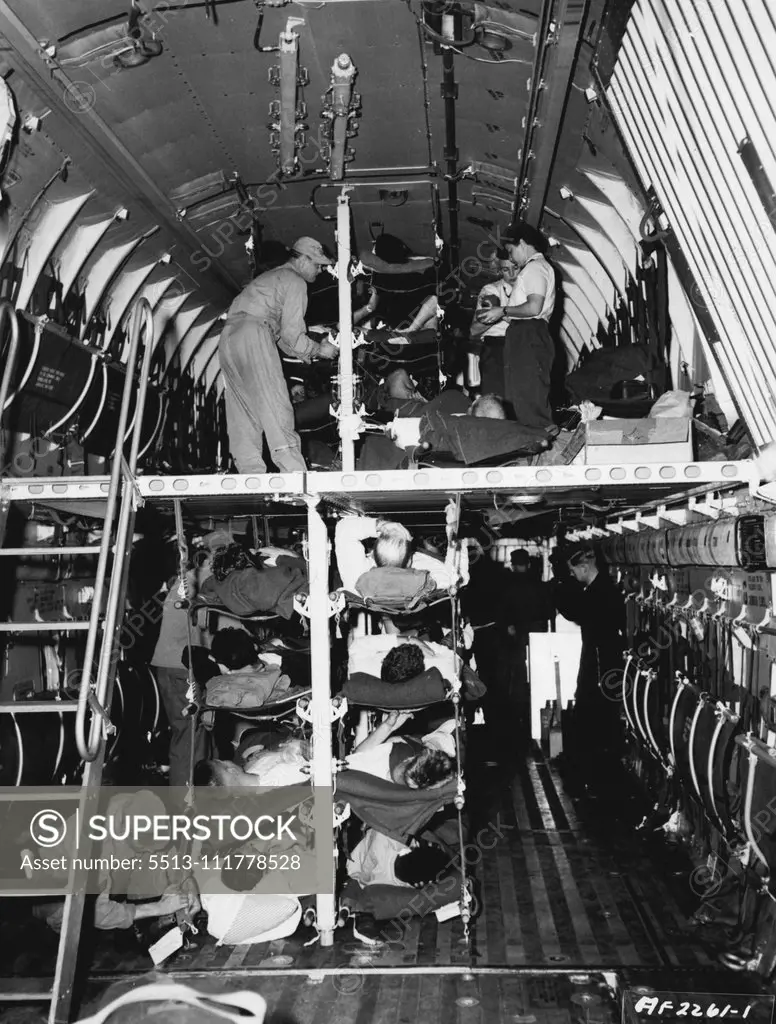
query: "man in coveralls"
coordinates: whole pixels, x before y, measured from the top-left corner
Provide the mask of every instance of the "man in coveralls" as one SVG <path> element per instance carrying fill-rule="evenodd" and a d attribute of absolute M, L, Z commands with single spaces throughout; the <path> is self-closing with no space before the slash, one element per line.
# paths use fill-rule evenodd
<path fill-rule="evenodd" d="M 480 309 L 476 315 L 477 322 L 491 326 L 505 319 L 510 323 L 505 336 L 504 359 L 504 398 L 511 404 L 516 421 L 525 426 L 552 431 L 554 424 L 549 400 L 555 349 L 548 325 L 553 313 L 556 296 L 555 275 L 552 267 L 543 254 L 546 243 L 543 235 L 530 225 L 520 225 L 511 229 L 504 243 L 512 261 L 519 271 L 507 305 Z"/>
<path fill-rule="evenodd" d="M 262 456 L 264 436 L 276 468 L 282 472 L 305 471 L 306 465 L 301 452 L 301 439 L 294 429 L 294 416 L 278 348 L 290 356 L 309 362 L 318 359 L 335 359 L 338 349 L 326 341 L 316 342 L 306 335 L 307 285 L 315 281 L 323 267 L 333 262 L 325 253 L 321 243 L 309 237 L 301 237 L 293 244 L 289 260 L 281 266 L 260 275 L 244 288 L 231 305 L 219 342 L 219 360 L 224 379 L 227 422 L 231 453 L 240 473 L 266 473 L 266 466 Z"/>

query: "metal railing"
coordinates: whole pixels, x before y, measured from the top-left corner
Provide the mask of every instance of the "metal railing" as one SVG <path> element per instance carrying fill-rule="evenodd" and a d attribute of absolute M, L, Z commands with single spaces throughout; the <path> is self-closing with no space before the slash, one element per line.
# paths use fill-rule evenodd
<path fill-rule="evenodd" d="M 130 331 L 130 342 L 105 514 L 105 521 L 95 580 L 95 595 L 90 614 L 88 635 L 80 683 L 75 729 L 76 743 L 81 760 L 93 762 L 99 754 L 109 720 L 106 708 L 112 676 L 118 662 L 117 625 L 126 590 L 129 544 L 136 507 L 143 502 L 137 491 L 134 479 L 143 425 L 145 400 L 153 350 L 153 311 L 147 299 L 142 297 L 135 306 Z M 144 345 L 129 456 L 124 456 L 124 445 L 135 383 L 134 372 L 142 337 Z M 114 559 L 106 598 L 105 585 L 110 556 Z M 87 735 L 87 710 L 93 711 Z M 95 661 L 97 665 L 96 678 L 91 680 Z M 99 654 L 95 656 L 101 630 Z"/>

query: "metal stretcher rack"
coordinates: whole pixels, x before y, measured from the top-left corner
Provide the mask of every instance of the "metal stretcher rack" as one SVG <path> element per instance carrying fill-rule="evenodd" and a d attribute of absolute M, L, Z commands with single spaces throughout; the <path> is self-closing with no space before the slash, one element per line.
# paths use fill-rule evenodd
<path fill-rule="evenodd" d="M 332 784 L 332 768 L 329 615 L 330 548 L 326 514 L 350 510 L 370 514 L 426 513 L 444 522 L 444 511 L 451 497 L 461 496 L 462 508 L 482 510 L 523 506 L 544 511 L 591 502 L 605 504 L 609 515 L 660 505 L 681 505 L 697 495 L 745 487 L 751 479 L 751 464 L 742 462 L 696 463 L 609 466 L 560 466 L 370 472 L 307 473 L 303 474 L 135 476 L 132 485 L 137 501 L 172 510 L 174 501 L 182 501 L 191 517 L 297 514 L 306 516 L 309 554 L 309 605 L 312 693 L 309 711 L 315 740 L 311 775 L 313 785 L 327 787 Z M 81 514 L 104 515 L 111 487 L 108 477 L 73 477 L 65 479 L 5 478 L 0 485 L 2 503 L 19 502 L 53 506 L 77 503 Z M 62 1012 L 69 1002 L 79 932 L 64 934 L 69 943 L 70 955 L 60 957 L 54 986 L 35 998 L 52 999 Z M 317 918 L 322 944 L 332 944 L 336 918 L 333 878 L 330 893 L 317 896 Z M 331 842 L 331 822 L 317 823 Z"/>

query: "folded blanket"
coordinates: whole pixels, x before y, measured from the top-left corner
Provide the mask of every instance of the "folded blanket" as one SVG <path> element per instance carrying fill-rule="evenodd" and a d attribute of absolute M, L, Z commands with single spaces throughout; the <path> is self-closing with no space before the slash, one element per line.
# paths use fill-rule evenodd
<path fill-rule="evenodd" d="M 256 708 L 279 699 L 288 691 L 290 684 L 289 676 L 282 674 L 278 667 L 268 667 L 262 670 L 252 670 L 229 673 L 211 678 L 206 685 L 206 704 L 210 707 L 237 708 Z"/>
<path fill-rule="evenodd" d="M 435 451 L 451 452 L 457 460 L 468 465 L 487 459 L 519 452 L 531 453 L 541 451 L 546 447 L 548 438 L 545 431 L 526 427 L 511 421 L 468 416 L 454 416 L 432 411 L 424 414 L 421 420 L 420 439 Z"/>
<path fill-rule="evenodd" d="M 444 680 L 438 668 L 433 667 L 413 678 L 399 683 L 386 682 L 376 676 L 362 672 L 353 673 L 344 685 L 341 693 L 350 703 L 363 706 L 394 709 L 409 709 L 422 707 L 446 700 L 446 689 Z"/>
<path fill-rule="evenodd" d="M 222 583 L 211 577 L 201 586 L 200 595 L 208 601 L 221 604 L 236 615 L 251 615 L 261 612 L 278 614 L 289 620 L 293 612 L 293 599 L 296 594 L 306 590 L 308 585 L 305 573 L 298 566 L 280 565 L 262 569 L 249 568 L 233 571 Z"/>
<path fill-rule="evenodd" d="M 356 582 L 356 590 L 365 603 L 377 606 L 394 608 L 398 611 L 410 611 L 420 606 L 435 595 L 437 587 L 429 572 L 410 568 L 388 567 L 374 567 L 363 573 Z"/>
<path fill-rule="evenodd" d="M 454 779 L 437 789 L 429 790 L 415 790 L 355 770 L 346 770 L 337 774 L 337 799 L 351 804 L 352 810 L 366 825 L 405 844 L 409 838 L 419 833 L 441 808 L 452 801 L 457 791 L 457 784 Z"/>

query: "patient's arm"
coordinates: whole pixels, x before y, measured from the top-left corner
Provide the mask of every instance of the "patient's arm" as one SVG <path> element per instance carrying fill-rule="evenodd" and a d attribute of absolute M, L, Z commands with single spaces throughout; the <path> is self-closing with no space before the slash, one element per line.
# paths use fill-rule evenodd
<path fill-rule="evenodd" d="M 384 743 L 396 731 L 412 717 L 412 712 L 404 712 L 392 711 L 383 722 L 358 745 L 354 749 L 352 753 L 372 751 Z"/>
<path fill-rule="evenodd" d="M 377 307 L 379 301 L 377 292 L 374 287 L 370 287 L 370 297 L 367 304 L 353 314 L 353 326 L 357 325 L 368 319 L 373 314 Z"/>

